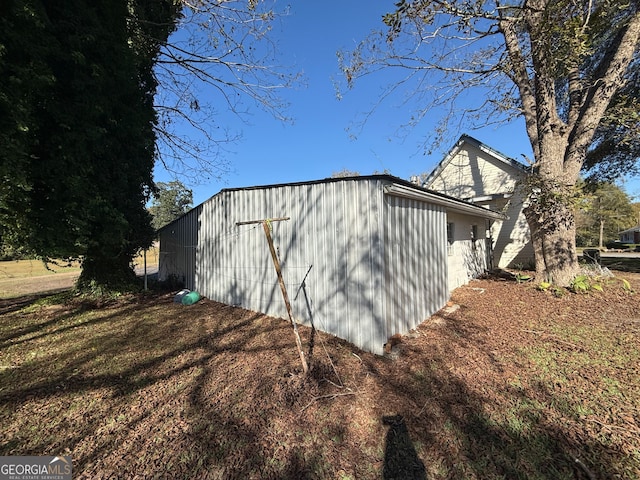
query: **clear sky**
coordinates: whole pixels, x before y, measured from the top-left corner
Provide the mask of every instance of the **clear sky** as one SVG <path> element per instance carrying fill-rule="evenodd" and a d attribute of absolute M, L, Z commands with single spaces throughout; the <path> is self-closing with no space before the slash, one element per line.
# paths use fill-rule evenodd
<path fill-rule="evenodd" d="M 406 134 L 398 135 L 398 129 L 411 117 L 411 105 L 402 105 L 399 98 L 379 106 L 363 127 L 352 132 L 347 130 L 378 100 L 382 88 L 393 74 L 381 72 L 355 85 L 354 89 L 345 93 L 341 100 L 337 99 L 333 79 L 341 80 L 336 53 L 340 50 L 351 50 L 373 29 L 380 29 L 382 15 L 393 10 L 394 1 L 348 0 L 326 0 L 322 2 L 300 0 L 291 4 L 290 14 L 277 23 L 273 33 L 278 43 L 282 62 L 303 73 L 306 86 L 285 92 L 284 97 L 292 104 L 286 115 L 293 117 L 293 124 L 283 123 L 254 107 L 241 125 L 235 116 L 222 110 L 217 121 L 241 132 L 242 138 L 225 153 L 232 170 L 220 180 L 206 181 L 198 185 L 188 183 L 194 194 L 194 205 L 201 203 L 224 188 L 241 187 L 312 180 L 330 177 L 332 173 L 345 169 L 365 175 L 386 170 L 397 177 L 408 179 L 412 175 L 431 171 L 461 134 L 466 133 L 509 157 L 522 161 L 522 154 L 532 157 L 523 122 L 450 133 L 452 143 L 428 155 L 424 154 L 424 135 L 437 124 L 441 112 L 434 111 L 431 119 Z M 640 201 L 640 181 L 636 179 L 625 186 L 628 193 Z M 156 181 L 170 181 L 169 176 L 159 168 L 156 172 Z"/>

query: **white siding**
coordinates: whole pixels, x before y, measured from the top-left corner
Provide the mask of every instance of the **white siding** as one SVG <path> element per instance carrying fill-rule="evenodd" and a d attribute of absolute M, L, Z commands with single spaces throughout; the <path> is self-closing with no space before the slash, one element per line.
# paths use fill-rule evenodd
<path fill-rule="evenodd" d="M 484 218 L 466 216 L 453 213 L 447 214 L 447 222 L 453 223 L 454 241 L 447 258 L 448 268 L 448 284 L 449 292 L 460 286 L 468 283 L 471 279 L 476 278 L 487 270 L 486 254 L 486 222 Z M 478 235 L 478 239 L 472 241 L 471 234 L 473 224 L 477 226 Z"/>
<path fill-rule="evenodd" d="M 429 183 L 428 188 L 457 198 L 466 199 L 505 194 L 511 198 L 496 202 L 479 202 L 479 204 L 487 204 L 493 211 L 501 211 L 509 218 L 503 222 L 496 221 L 492 229 L 494 264 L 501 268 L 522 264 L 533 263 L 534 253 L 530 241 L 529 228 L 523 213 L 524 201 L 517 185 L 523 174 L 522 170 L 515 167 L 470 143 L 465 141 L 454 153 L 452 157 Z"/>
<path fill-rule="evenodd" d="M 520 264 L 525 265 L 534 264 L 534 253 L 530 238 L 530 231 L 523 210 L 524 206 L 524 202 L 520 193 L 516 192 L 510 199 L 494 203 L 490 208 L 505 213 L 508 218 L 503 221 L 496 221 L 493 225 L 491 232 L 491 236 L 493 240 L 493 254 L 497 262 L 496 266 L 500 268 L 512 267 Z"/>
<path fill-rule="evenodd" d="M 439 175 L 430 182 L 429 188 L 462 199 L 466 199 L 499 193 L 514 192 L 519 173 L 516 169 L 495 158 L 469 143 L 464 143 L 457 153 L 448 163 Z"/>

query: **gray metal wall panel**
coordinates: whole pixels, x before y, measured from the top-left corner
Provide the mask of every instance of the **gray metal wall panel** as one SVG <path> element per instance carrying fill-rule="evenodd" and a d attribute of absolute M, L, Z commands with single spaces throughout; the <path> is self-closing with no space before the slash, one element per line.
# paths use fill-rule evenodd
<path fill-rule="evenodd" d="M 210 299 L 285 318 L 286 311 L 263 230 L 261 224 L 236 226 L 236 222 L 278 217 L 290 217 L 290 221 L 272 222 L 272 236 L 278 253 L 294 316 L 298 320 L 345 339 L 365 350 L 380 354 L 389 335 L 413 328 L 442 306 L 447 300 L 446 265 L 446 216 L 443 208 L 418 201 L 399 198 L 384 194 L 385 181 L 378 179 L 347 180 L 342 181 L 223 191 L 161 232 L 161 250 L 168 253 L 160 265 L 164 273 L 194 273 L 186 285 Z"/>
<path fill-rule="evenodd" d="M 264 233 L 261 225 L 234 226 L 236 222 L 290 216 L 290 221 L 272 222 L 272 236 L 281 261 L 283 274 L 295 319 L 346 339 L 366 350 L 381 353 L 384 340 L 383 306 L 380 301 L 383 284 L 382 237 L 380 230 L 382 212 L 383 182 L 371 179 L 364 181 L 348 181 L 223 191 L 199 207 L 199 211 L 186 215 L 172 226 L 172 237 L 166 231 L 161 233 L 161 249 L 168 251 L 161 268 L 168 273 L 195 272 L 187 286 L 214 300 L 285 318 L 286 311 Z M 186 247 L 198 245 L 197 252 Z"/>
<path fill-rule="evenodd" d="M 198 206 L 165 228 L 160 233 L 159 274 L 159 280 L 166 280 L 172 275 L 182 280 L 187 288 L 193 289 L 195 285 L 196 261 L 196 246 L 198 241 L 199 219 L 203 206 Z"/>
<path fill-rule="evenodd" d="M 385 302 L 386 334 L 387 338 L 396 333 L 403 333 L 415 327 L 441 308 L 448 299 L 447 277 L 446 226 L 446 213 L 444 207 L 432 205 L 424 202 L 388 195 L 385 199 L 384 241 L 385 245 Z"/>

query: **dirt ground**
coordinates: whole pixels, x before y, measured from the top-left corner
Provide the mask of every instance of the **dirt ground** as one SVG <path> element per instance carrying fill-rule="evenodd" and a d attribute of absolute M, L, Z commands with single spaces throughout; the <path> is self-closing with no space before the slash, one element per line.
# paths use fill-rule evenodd
<path fill-rule="evenodd" d="M 0 444 L 1 455 L 47 454 L 54 451 L 74 456 L 74 478 L 403 479 L 640 479 L 640 299 L 617 281 L 586 296 L 565 292 L 560 296 L 503 278 L 486 278 L 454 290 L 451 309 L 443 309 L 401 340 L 390 358 L 368 354 L 335 337 L 303 327 L 299 330 L 313 371 L 303 378 L 291 329 L 286 321 L 205 300 L 188 308 L 173 303 L 171 295 L 138 297 L 94 310 L 89 304 L 76 308 L 84 315 L 76 320 L 74 306 L 49 306 L 37 311 L 36 327 L 9 328 L 3 336 L 4 389 L 0 390 L 0 420 L 4 439 Z M 23 321 L 28 313 L 15 309 L 23 305 L 3 305 L 6 321 Z M 634 291 L 640 293 L 640 273 L 624 273 Z"/>
<path fill-rule="evenodd" d="M 0 298 L 9 298 L 32 294 L 50 293 L 71 288 L 79 276 L 79 272 L 70 272 L 66 273 L 60 273 L 52 275 L 51 274 L 19 279 L 7 278 L 0 279 Z"/>

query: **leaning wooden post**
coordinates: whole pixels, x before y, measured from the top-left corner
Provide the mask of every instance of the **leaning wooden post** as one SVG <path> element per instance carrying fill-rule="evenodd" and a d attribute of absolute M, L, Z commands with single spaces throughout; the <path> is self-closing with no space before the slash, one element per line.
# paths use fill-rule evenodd
<path fill-rule="evenodd" d="M 272 237 L 270 231 L 270 222 L 264 220 L 262 223 L 276 271 L 282 293 L 289 318 L 292 324 L 297 345 L 304 373 L 307 373 L 308 367 L 302 347 L 302 345 L 296 323 L 293 318 L 292 311 L 285 284 L 283 278 L 280 265 L 273 243 Z"/>
<path fill-rule="evenodd" d="M 308 373 L 308 365 L 302 348 L 302 344 L 297 327 L 297 325 L 292 316 L 292 310 L 283 278 L 279 261 L 276 253 L 271 234 L 270 222 L 277 221 L 287 220 L 290 218 L 286 217 L 287 218 L 281 218 L 243 222 L 237 222 L 236 225 L 244 225 L 256 223 L 262 223 L 265 234 L 279 282 L 280 287 L 285 304 L 289 319 L 293 327 L 296 342 L 304 373 Z"/>

